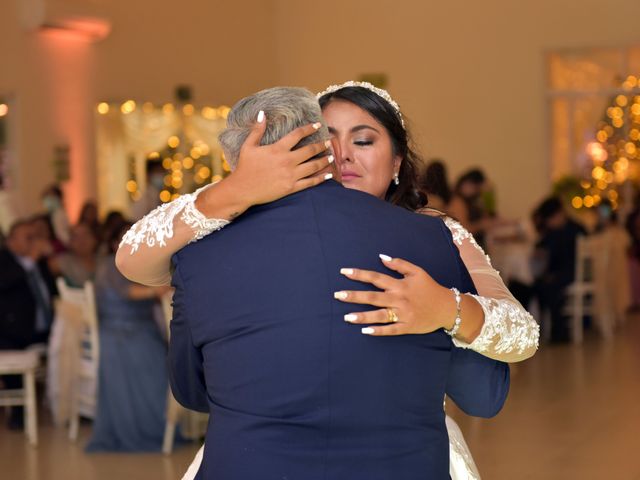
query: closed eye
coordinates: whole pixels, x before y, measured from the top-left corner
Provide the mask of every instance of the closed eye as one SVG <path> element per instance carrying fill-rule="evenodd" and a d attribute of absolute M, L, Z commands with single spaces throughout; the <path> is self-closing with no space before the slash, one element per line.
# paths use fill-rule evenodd
<path fill-rule="evenodd" d="M 355 141 L 354 144 L 360 146 L 369 146 L 373 144 L 373 141 Z"/>

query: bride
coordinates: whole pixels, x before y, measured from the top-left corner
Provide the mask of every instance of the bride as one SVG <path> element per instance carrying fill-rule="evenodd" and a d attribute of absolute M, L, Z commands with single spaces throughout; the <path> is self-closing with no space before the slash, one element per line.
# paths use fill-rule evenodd
<path fill-rule="evenodd" d="M 449 331 L 456 347 L 472 349 L 485 356 L 507 362 L 517 362 L 531 357 L 538 348 L 539 327 L 532 317 L 511 294 L 472 235 L 457 222 L 438 211 L 428 208 L 417 188 L 417 169 L 420 159 L 411 147 L 410 135 L 399 107 L 386 91 L 362 82 L 348 82 L 329 88 L 317 96 L 332 137 L 330 145 L 316 144 L 292 150 L 301 139 L 315 131 L 319 126 L 312 125 L 296 130 L 274 144 L 261 146 L 260 139 L 267 123 L 262 112 L 244 145 L 233 173 L 223 180 L 161 206 L 136 223 L 125 236 L 116 257 L 118 268 L 131 280 L 149 285 L 164 285 L 170 282 L 170 259 L 172 254 L 189 243 L 222 228 L 252 206 L 270 202 L 319 183 L 327 179 L 313 175 L 335 160 L 341 173 L 344 186 L 360 190 L 421 214 L 441 217 L 450 230 L 454 241 L 478 291 L 478 295 L 465 295 L 463 299 L 466 303 L 464 320 Z M 363 292 L 343 292 L 339 299 L 346 302 L 373 305 L 381 309 L 345 316 L 346 321 L 366 325 L 361 332 L 368 335 L 395 335 L 429 333 L 437 328 L 437 303 L 432 300 L 452 293 L 437 283 L 421 268 L 399 259 L 384 260 L 385 266 L 400 273 L 401 279 L 372 272 L 344 269 L 349 278 L 385 287 L 373 300 Z M 477 479 L 479 475 L 459 429 L 453 420 L 447 417 L 450 442 L 450 472 L 453 479 Z M 185 478 L 192 478 L 199 465 L 200 451 Z M 332 147 L 333 155 L 322 154 L 328 147 Z"/>

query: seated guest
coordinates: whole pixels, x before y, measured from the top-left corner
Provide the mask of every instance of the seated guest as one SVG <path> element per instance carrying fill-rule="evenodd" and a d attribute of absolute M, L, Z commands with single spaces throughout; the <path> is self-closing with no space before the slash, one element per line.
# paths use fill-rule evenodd
<path fill-rule="evenodd" d="M 119 211 L 112 210 L 108 212 L 103 223 L 102 223 L 99 235 L 100 246 L 98 250 L 100 254 L 108 255 L 110 250 L 109 240 L 113 235 L 115 230 L 119 230 L 123 224 L 127 222 L 123 214 Z"/>
<path fill-rule="evenodd" d="M 132 224 L 125 224 L 113 231 L 109 242 L 110 250 L 109 255 L 100 261 L 96 274 L 96 296 L 99 322 L 100 352 L 97 407 L 92 437 L 86 451 L 142 452 L 159 451 L 163 442 L 168 384 L 168 376 L 166 368 L 166 345 L 154 320 L 153 310 L 156 300 L 168 291 L 168 287 L 151 288 L 130 282 L 116 270 L 114 258 L 120 239 Z"/>
<path fill-rule="evenodd" d="M 438 160 L 432 160 L 428 165 L 422 177 L 421 188 L 428 194 L 428 207 L 444 212 L 452 197 L 452 193 L 448 181 L 446 167 L 442 161 Z"/>
<path fill-rule="evenodd" d="M 483 195 L 487 186 L 487 181 L 483 172 L 479 169 L 471 169 L 460 176 L 455 185 L 453 194 L 450 201 L 447 206 L 447 213 L 452 217 L 459 221 L 475 238 L 476 242 L 484 248 L 486 248 L 485 239 L 486 231 L 491 225 L 491 219 L 483 200 Z"/>
<path fill-rule="evenodd" d="M 88 224 L 81 223 L 72 227 L 70 236 L 69 251 L 49 258 L 49 266 L 53 274 L 57 276 L 62 276 L 69 286 L 75 288 L 80 288 L 88 281 L 94 279 L 97 259 L 98 239 L 96 231 Z"/>
<path fill-rule="evenodd" d="M 53 230 L 55 238 L 59 240 L 65 247 L 68 243 L 70 234 L 69 221 L 64 206 L 64 202 L 62 189 L 58 185 L 54 184 L 47 187 L 42 194 L 42 204 L 47 213 L 45 214 L 49 220 Z"/>
<path fill-rule="evenodd" d="M 536 245 L 535 257 L 542 266 L 536 276 L 535 287 L 543 312 L 549 312 L 551 319 L 551 342 L 565 342 L 569 340 L 569 336 L 567 320 L 562 313 L 565 301 L 565 290 L 575 279 L 576 242 L 579 235 L 585 235 L 586 231 L 582 226 L 569 218 L 560 199 L 556 197 L 550 197 L 540 204 L 533 215 L 540 233 L 540 238 Z"/>
<path fill-rule="evenodd" d="M 32 344 L 46 342 L 53 317 L 53 312 L 51 300 L 53 293 L 45 279 L 49 276 L 44 264 L 38 262 L 48 246 L 35 236 L 33 223 L 29 221 L 17 221 L 9 230 L 5 247 L 0 250 L 0 349 L 23 349 Z M 22 408 L 14 408 L 8 424 L 12 428 L 21 428 L 23 420 Z M 21 376 L 6 376 L 2 379 L 7 388 L 21 388 Z"/>
<path fill-rule="evenodd" d="M 38 215 L 32 218 L 32 222 L 34 230 L 34 234 L 36 237 L 49 245 L 44 257 L 49 257 L 54 254 L 60 253 L 66 251 L 66 245 L 61 242 L 56 236 L 50 218 L 46 215 Z"/>
<path fill-rule="evenodd" d="M 95 202 L 90 200 L 84 203 L 81 210 L 77 223 L 80 224 L 80 223 L 89 225 L 95 232 L 99 231 L 101 227 L 99 219 L 98 210 L 97 206 Z"/>

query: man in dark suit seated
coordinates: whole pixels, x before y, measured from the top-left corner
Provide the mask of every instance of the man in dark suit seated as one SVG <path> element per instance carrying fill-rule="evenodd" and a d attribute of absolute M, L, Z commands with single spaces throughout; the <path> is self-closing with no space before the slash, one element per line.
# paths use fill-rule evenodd
<path fill-rule="evenodd" d="M 186 407 L 211 413 L 199 478 L 221 480 L 334 480 L 449 479 L 449 447 L 443 404 L 445 393 L 468 414 L 489 417 L 501 410 L 509 388 L 508 366 L 467 350 L 454 348 L 450 337 L 441 329 L 429 334 L 382 337 L 363 336 L 359 327 L 342 320 L 355 307 L 335 300 L 333 292 L 363 288 L 339 273 L 343 266 L 382 271 L 378 255 L 383 252 L 407 260 L 425 269 L 440 285 L 474 293 L 474 287 L 445 224 L 438 218 L 415 214 L 358 191 L 346 189 L 333 180 L 315 187 L 249 210 L 222 231 L 190 245 L 174 255 L 174 314 L 171 326 L 170 375 L 174 396 Z M 221 142 L 231 165 L 259 110 L 265 111 L 268 124 L 263 143 L 273 143 L 294 128 L 323 120 L 315 96 L 303 89 L 281 88 L 260 92 L 236 104 L 227 121 L 237 143 L 222 135 Z M 316 142 L 328 134 L 325 126 L 305 141 Z"/>
<path fill-rule="evenodd" d="M 5 246 L 0 251 L 0 349 L 8 350 L 23 349 L 35 343 L 47 342 L 53 316 L 52 303 L 52 292 L 47 281 L 48 272 L 43 270 L 45 263 L 40 261 L 46 247 L 34 234 L 33 227 L 30 221 L 17 221 L 9 231 Z M 22 408 L 13 408 L 9 423 L 11 428 L 21 428 L 22 418 Z M 21 376 L 4 376 L 2 380 L 7 388 L 21 388 Z"/>

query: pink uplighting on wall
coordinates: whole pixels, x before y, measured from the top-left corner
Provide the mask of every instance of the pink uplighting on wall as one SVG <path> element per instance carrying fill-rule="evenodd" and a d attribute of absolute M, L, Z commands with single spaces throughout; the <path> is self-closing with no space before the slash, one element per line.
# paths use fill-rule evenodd
<path fill-rule="evenodd" d="M 104 39 L 109 35 L 111 28 L 110 22 L 104 20 L 93 18 L 86 18 L 78 17 L 76 18 L 67 18 L 51 24 L 46 24 L 40 28 L 40 33 L 47 35 L 51 35 L 61 37 L 78 40 L 93 41 L 98 41 Z"/>
<path fill-rule="evenodd" d="M 69 171 L 70 179 L 62 183 L 65 196 L 65 205 L 71 219 L 75 219 L 84 201 L 94 198 L 95 186 L 95 167 L 93 159 L 93 131 L 92 124 L 93 112 L 92 108 L 93 102 L 92 87 L 93 57 L 92 46 L 83 35 L 71 30 L 45 29 L 39 34 L 44 61 L 44 70 L 49 91 L 51 119 L 57 144 L 70 146 Z M 55 154 L 52 149 L 51 162 Z"/>

